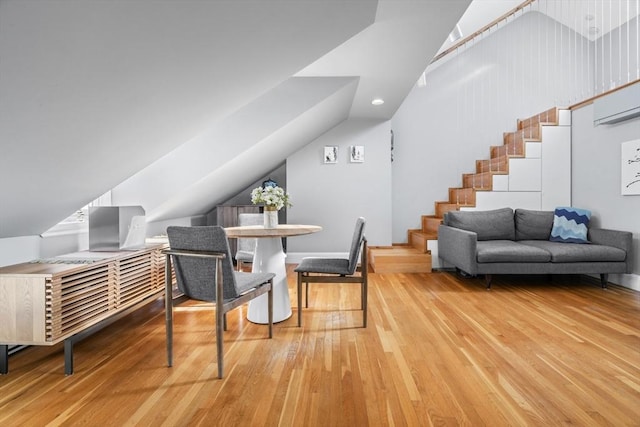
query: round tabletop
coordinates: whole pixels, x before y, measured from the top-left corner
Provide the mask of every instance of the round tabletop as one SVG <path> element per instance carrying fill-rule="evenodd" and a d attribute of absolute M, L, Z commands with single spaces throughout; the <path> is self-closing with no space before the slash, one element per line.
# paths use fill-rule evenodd
<path fill-rule="evenodd" d="M 322 230 L 322 226 L 311 225 L 289 224 L 280 224 L 275 228 L 265 228 L 261 225 L 226 227 L 225 230 L 228 238 L 251 238 L 274 237 L 282 237 L 295 236 L 314 233 Z"/>

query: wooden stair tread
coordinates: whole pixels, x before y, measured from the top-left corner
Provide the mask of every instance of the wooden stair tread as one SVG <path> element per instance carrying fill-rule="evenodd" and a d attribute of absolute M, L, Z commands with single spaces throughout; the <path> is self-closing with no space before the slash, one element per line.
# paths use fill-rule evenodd
<path fill-rule="evenodd" d="M 385 256 L 405 256 L 422 255 L 424 254 L 414 248 L 408 246 L 404 247 L 396 247 L 392 247 L 372 249 L 374 257 Z"/>
<path fill-rule="evenodd" d="M 510 156 L 506 155 L 499 155 L 501 156 L 489 158 L 491 159 L 476 160 L 476 173 L 493 172 L 504 172 L 508 173 L 509 165 L 509 160 Z"/>
<path fill-rule="evenodd" d="M 422 230 L 418 229 L 414 230 L 408 230 L 407 237 L 408 246 L 407 247 L 416 249 L 422 253 L 427 253 L 428 251 L 427 244 L 428 240 Z"/>
<path fill-rule="evenodd" d="M 373 246 L 368 248 L 369 258 L 369 262 L 372 272 L 377 273 L 388 273 L 393 272 L 398 273 L 420 273 L 431 272 L 431 255 L 420 251 L 408 245 L 396 245 L 392 246 L 377 247 Z"/>
<path fill-rule="evenodd" d="M 443 217 L 446 212 L 459 210 L 460 206 L 456 204 L 449 201 L 439 201 L 435 202 L 435 210 L 436 216 Z"/>
<path fill-rule="evenodd" d="M 518 120 L 518 129 L 520 129 L 532 126 L 536 124 L 543 125 L 557 125 L 559 121 L 559 112 L 557 106 L 543 112 L 522 120 Z"/>
<path fill-rule="evenodd" d="M 520 128 L 518 130 L 510 132 L 505 132 L 503 135 L 503 143 L 506 144 L 512 142 L 541 142 L 541 125 L 536 124 L 531 126 Z"/>
<path fill-rule="evenodd" d="M 423 215 L 421 220 L 422 226 L 421 232 L 433 234 L 437 236 L 437 232 L 439 227 L 442 223 L 443 218 L 436 216 L 425 216 Z"/>
<path fill-rule="evenodd" d="M 437 230 L 425 230 L 416 229 L 412 230 L 409 230 L 410 233 L 418 235 L 427 240 L 437 240 Z"/>
<path fill-rule="evenodd" d="M 470 174 L 463 174 L 463 186 L 467 188 L 472 188 L 476 190 L 491 190 L 493 186 L 493 175 L 497 175 L 499 173 L 491 172 L 482 172 L 484 173 Z"/>
<path fill-rule="evenodd" d="M 469 187 L 463 187 L 461 188 L 449 188 L 448 192 L 449 196 L 449 202 L 454 203 L 460 206 L 474 206 L 476 202 L 476 189 Z"/>

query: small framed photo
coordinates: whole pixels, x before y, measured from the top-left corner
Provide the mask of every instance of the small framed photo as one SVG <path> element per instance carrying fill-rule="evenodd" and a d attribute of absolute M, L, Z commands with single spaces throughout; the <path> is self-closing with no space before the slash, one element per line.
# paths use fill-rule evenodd
<path fill-rule="evenodd" d="M 338 146 L 325 146 L 324 149 L 324 155 L 323 159 L 325 164 L 333 164 L 337 163 L 338 155 Z"/>
<path fill-rule="evenodd" d="M 364 161 L 364 146 L 350 146 L 350 152 L 349 156 L 351 164 L 352 163 L 363 163 Z"/>

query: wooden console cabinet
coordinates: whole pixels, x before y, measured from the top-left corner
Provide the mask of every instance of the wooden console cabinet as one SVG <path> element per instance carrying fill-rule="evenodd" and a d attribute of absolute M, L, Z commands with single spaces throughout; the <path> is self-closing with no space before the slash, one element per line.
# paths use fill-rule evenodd
<path fill-rule="evenodd" d="M 141 306 L 158 298 L 164 292 L 164 255 L 160 252 L 167 246 L 163 244 L 153 244 L 142 250 L 114 252 L 83 252 L 46 261 L 20 264 L 0 268 L 0 373 L 6 374 L 8 370 L 8 345 L 52 345 L 65 341 L 65 374 L 73 373 L 73 343 L 94 330 Z"/>

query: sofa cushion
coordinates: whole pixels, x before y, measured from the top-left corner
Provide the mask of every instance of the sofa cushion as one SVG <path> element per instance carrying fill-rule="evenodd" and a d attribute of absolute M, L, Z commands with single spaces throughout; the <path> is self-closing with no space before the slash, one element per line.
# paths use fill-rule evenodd
<path fill-rule="evenodd" d="M 445 219 L 445 225 L 477 233 L 477 241 L 495 240 L 499 239 L 508 240 L 515 240 L 515 232 L 513 211 L 510 207 L 501 209 L 486 211 L 451 211 L 446 214 Z"/>
<path fill-rule="evenodd" d="M 516 240 L 549 240 L 554 219 L 554 211 L 541 211 L 521 209 L 515 209 L 515 234 Z"/>
<path fill-rule="evenodd" d="M 522 244 L 509 240 L 493 240 L 487 241 L 477 242 L 476 251 L 477 263 L 520 263 L 524 262 L 533 263 L 545 263 L 550 261 L 551 257 L 550 253 L 546 250 Z"/>
<path fill-rule="evenodd" d="M 568 243 L 590 243 L 587 239 L 588 228 L 591 212 L 588 210 L 571 207 L 559 207 L 555 209 L 553 225 L 549 241 Z"/>
<path fill-rule="evenodd" d="M 534 240 L 517 242 L 525 246 L 529 246 L 545 250 L 550 254 L 551 262 L 558 263 L 585 262 L 624 262 L 626 258 L 626 251 L 615 247 L 595 244 L 586 245 L 582 244 L 568 244 L 557 242 Z"/>

